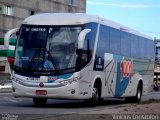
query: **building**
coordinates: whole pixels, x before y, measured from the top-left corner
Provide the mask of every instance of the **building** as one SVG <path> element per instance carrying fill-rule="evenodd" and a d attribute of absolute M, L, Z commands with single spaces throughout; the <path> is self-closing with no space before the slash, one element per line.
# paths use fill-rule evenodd
<path fill-rule="evenodd" d="M 160 39 L 156 39 L 155 37 L 154 41 L 155 45 L 155 64 L 154 77 L 154 87 L 153 87 L 156 91 L 160 90 Z"/>
<path fill-rule="evenodd" d="M 160 78 L 160 39 L 156 39 L 154 40 L 155 44 L 155 73 L 154 71 L 155 76 Z"/>
<path fill-rule="evenodd" d="M 27 17 L 34 14 L 50 12 L 54 13 L 61 12 L 72 12 L 85 13 L 86 11 L 86 0 L 0 0 L 0 38 L 3 37 L 4 37 L 4 35 L 7 31 L 16 27 L 19 27 L 22 21 Z"/>
<path fill-rule="evenodd" d="M 14 50 L 9 50 L 4 48 L 4 36 L 7 31 L 14 28 L 20 27 L 22 21 L 26 18 L 32 15 L 42 13 L 49 13 L 47 12 L 56 13 L 60 12 L 63 13 L 69 12 L 76 13 L 85 13 L 86 11 L 86 0 L 0 0 L 0 84 L 2 84 L 4 80 L 11 78 L 10 77 L 10 68 L 7 60 L 8 54 L 8 52 L 12 52 L 12 56 L 13 58 Z"/>

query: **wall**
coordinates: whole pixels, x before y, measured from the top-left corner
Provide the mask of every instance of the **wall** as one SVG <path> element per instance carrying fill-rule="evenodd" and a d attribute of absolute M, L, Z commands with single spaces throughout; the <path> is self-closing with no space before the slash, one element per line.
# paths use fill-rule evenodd
<path fill-rule="evenodd" d="M 69 5 L 69 1 L 71 0 L 1 0 L 0 3 L 0 9 L 1 7 L 0 14 L 0 37 L 4 37 L 4 33 L 5 33 L 9 30 L 16 27 L 19 27 L 21 23 L 26 17 L 30 16 L 30 12 L 33 11 L 35 11 L 35 13 L 42 13 L 51 12 L 55 13 L 60 12 L 68 12 L 85 13 L 86 11 L 86 0 L 74 0 L 74 4 L 73 5 Z M 3 5 L 13 6 L 13 15 L 8 15 L 2 14 L 3 9 Z"/>

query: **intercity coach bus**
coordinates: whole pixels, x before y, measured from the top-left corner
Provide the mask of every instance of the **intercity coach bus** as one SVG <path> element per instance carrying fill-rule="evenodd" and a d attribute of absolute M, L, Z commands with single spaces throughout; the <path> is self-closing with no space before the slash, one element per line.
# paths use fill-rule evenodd
<path fill-rule="evenodd" d="M 12 79 L 13 95 L 16 97 L 27 97 L 32 98 L 35 105 L 40 106 L 44 106 L 49 98 L 61 99 L 80 99 L 95 107 L 98 101 L 100 101 L 107 97 L 125 98 L 127 101 L 140 102 L 142 95 L 146 95 L 152 88 L 154 72 L 154 44 L 152 38 L 148 37 L 148 36 L 122 25 L 96 16 L 76 13 L 46 13 L 27 17 L 22 23 L 21 27 L 10 31 L 5 36 L 9 39 L 10 34 L 17 32 L 17 42 L 15 50 L 15 56 L 12 75 Z"/>

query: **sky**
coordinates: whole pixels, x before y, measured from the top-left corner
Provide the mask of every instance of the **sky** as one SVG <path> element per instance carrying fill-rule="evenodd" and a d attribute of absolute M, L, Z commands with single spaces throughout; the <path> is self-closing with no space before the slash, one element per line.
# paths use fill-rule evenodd
<path fill-rule="evenodd" d="M 87 14 L 96 15 L 100 16 L 107 19 L 111 20 L 124 25 L 133 29 L 137 30 L 150 36 L 153 38 L 160 39 L 160 0 L 87 0 Z"/>

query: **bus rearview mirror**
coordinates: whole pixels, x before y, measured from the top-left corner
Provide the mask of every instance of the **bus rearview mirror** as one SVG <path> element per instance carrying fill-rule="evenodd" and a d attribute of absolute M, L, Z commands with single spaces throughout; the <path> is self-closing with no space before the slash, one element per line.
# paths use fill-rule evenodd
<path fill-rule="evenodd" d="M 16 36 L 20 36 L 18 35 L 20 34 L 18 30 L 16 33 Z"/>
<path fill-rule="evenodd" d="M 85 29 L 81 31 L 78 38 L 78 49 L 82 49 L 83 47 L 85 38 L 88 33 L 91 32 L 91 29 Z"/>
<path fill-rule="evenodd" d="M 11 35 L 17 32 L 18 30 L 19 32 L 19 28 L 15 28 L 10 30 L 5 34 L 4 39 L 4 43 L 7 48 L 9 47 L 9 42 Z"/>

